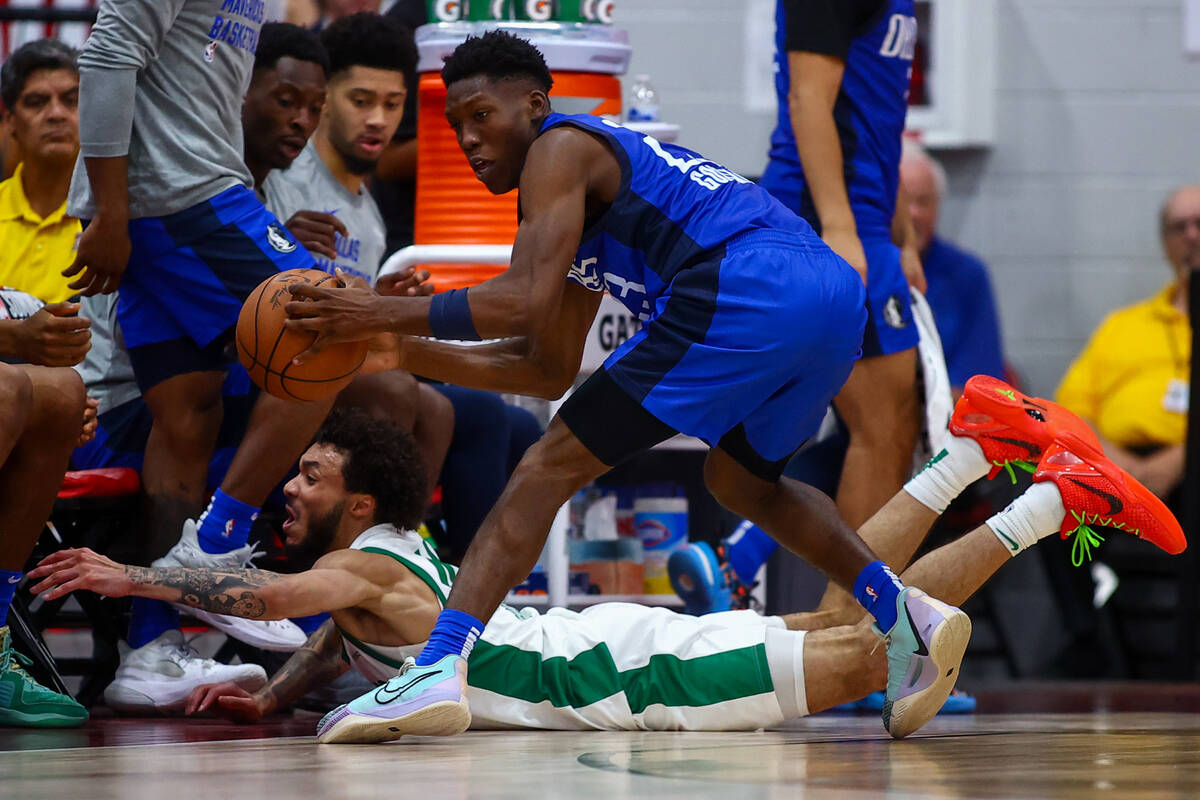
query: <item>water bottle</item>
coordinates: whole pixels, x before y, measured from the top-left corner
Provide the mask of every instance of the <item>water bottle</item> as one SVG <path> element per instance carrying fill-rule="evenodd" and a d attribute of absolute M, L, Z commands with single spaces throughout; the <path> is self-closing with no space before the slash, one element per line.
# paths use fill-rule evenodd
<path fill-rule="evenodd" d="M 648 74 L 635 75 L 629 94 L 629 101 L 627 115 L 627 122 L 658 122 L 660 117 L 657 92 L 651 83 Z"/>

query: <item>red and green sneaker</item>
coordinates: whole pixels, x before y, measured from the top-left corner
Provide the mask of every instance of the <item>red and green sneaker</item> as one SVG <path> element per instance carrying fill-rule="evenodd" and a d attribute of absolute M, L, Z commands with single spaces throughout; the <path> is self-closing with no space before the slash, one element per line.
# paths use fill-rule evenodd
<path fill-rule="evenodd" d="M 1099 440 L 1083 420 L 1063 407 L 1051 401 L 1026 395 L 1000 380 L 984 375 L 976 375 L 968 380 L 949 423 L 949 430 L 953 435 L 973 438 L 980 446 L 992 467 L 987 477 L 992 479 L 1003 469 L 1016 484 L 1015 467 L 1034 473 L 1045 449 L 1059 434 L 1072 433 L 1102 452 Z"/>
<path fill-rule="evenodd" d="M 1077 435 L 1069 432 L 1062 434 L 1046 448 L 1033 478 L 1034 482 L 1054 481 L 1067 511 L 1061 530 L 1062 539 L 1075 536 L 1072 545 L 1072 561 L 1077 567 L 1092 559 L 1092 552 L 1104 539 L 1097 529 L 1114 529 L 1145 539 L 1170 554 L 1178 554 L 1187 548 L 1187 541 L 1178 521 L 1162 501 L 1133 477 L 1105 457 L 1100 449 Z"/>

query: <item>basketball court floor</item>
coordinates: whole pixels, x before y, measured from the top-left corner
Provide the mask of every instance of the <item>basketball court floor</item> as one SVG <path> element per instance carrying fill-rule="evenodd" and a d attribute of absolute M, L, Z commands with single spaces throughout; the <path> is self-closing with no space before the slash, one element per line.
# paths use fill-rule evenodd
<path fill-rule="evenodd" d="M 0 797 L 45 799 L 191 800 L 195 798 L 417 798 L 421 800 L 570 798 L 582 800 L 636 797 L 671 798 L 812 798 L 1193 798 L 1200 797 L 1200 688 L 1194 685 L 1116 684 L 1018 684 L 980 694 L 979 714 L 938 718 L 911 738 L 895 743 L 884 732 L 877 717 L 826 713 L 775 730 L 750 733 L 473 732 L 453 739 L 413 739 L 385 745 L 317 745 L 312 737 L 317 715 L 280 716 L 258 726 L 238 726 L 215 720 L 96 718 L 81 730 L 54 732 L 0 730 Z"/>

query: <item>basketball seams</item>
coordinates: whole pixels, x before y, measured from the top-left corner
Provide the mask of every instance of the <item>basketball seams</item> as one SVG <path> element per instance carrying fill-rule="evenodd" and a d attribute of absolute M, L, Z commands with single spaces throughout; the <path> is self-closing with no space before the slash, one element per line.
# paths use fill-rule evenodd
<path fill-rule="evenodd" d="M 283 355 L 283 346 L 288 330 L 279 319 L 277 307 L 265 310 L 262 304 L 264 296 L 268 294 L 278 298 L 279 289 L 288 290 L 286 285 L 297 281 L 279 279 L 289 273 L 311 286 L 319 287 L 338 280 L 335 276 L 318 269 L 279 272 L 258 286 L 243 308 L 243 316 L 248 314 L 253 317 L 253 352 L 244 335 L 237 335 L 239 356 L 253 381 L 269 393 L 303 402 L 310 402 L 328 397 L 333 393 L 327 389 L 312 397 L 308 396 L 308 391 L 336 385 L 335 392 L 346 386 L 366 361 L 367 353 L 366 347 L 355 365 L 339 375 L 319 378 L 308 378 L 289 374 L 296 366 L 290 357 L 280 370 L 273 367 L 277 358 Z M 263 327 L 260 319 L 264 313 L 272 316 L 267 325 L 280 324 L 280 330 L 268 348 L 261 338 L 270 335 Z M 251 320 L 247 320 L 242 334 L 250 333 Z M 272 386 L 272 377 L 277 384 Z"/>

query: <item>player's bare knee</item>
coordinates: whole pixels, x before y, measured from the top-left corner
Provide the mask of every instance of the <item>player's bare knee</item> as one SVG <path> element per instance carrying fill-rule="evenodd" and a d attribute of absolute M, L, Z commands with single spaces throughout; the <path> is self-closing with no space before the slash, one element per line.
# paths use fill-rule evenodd
<path fill-rule="evenodd" d="M 21 369 L 0 362 L 0 416 L 6 426 L 23 427 L 32 406 L 33 396 L 32 382 Z"/>
<path fill-rule="evenodd" d="M 753 475 L 722 452 L 714 449 L 705 460 L 703 475 L 705 486 L 715 499 L 725 508 L 744 517 L 756 518 L 778 490 L 778 484 L 761 479 Z"/>

